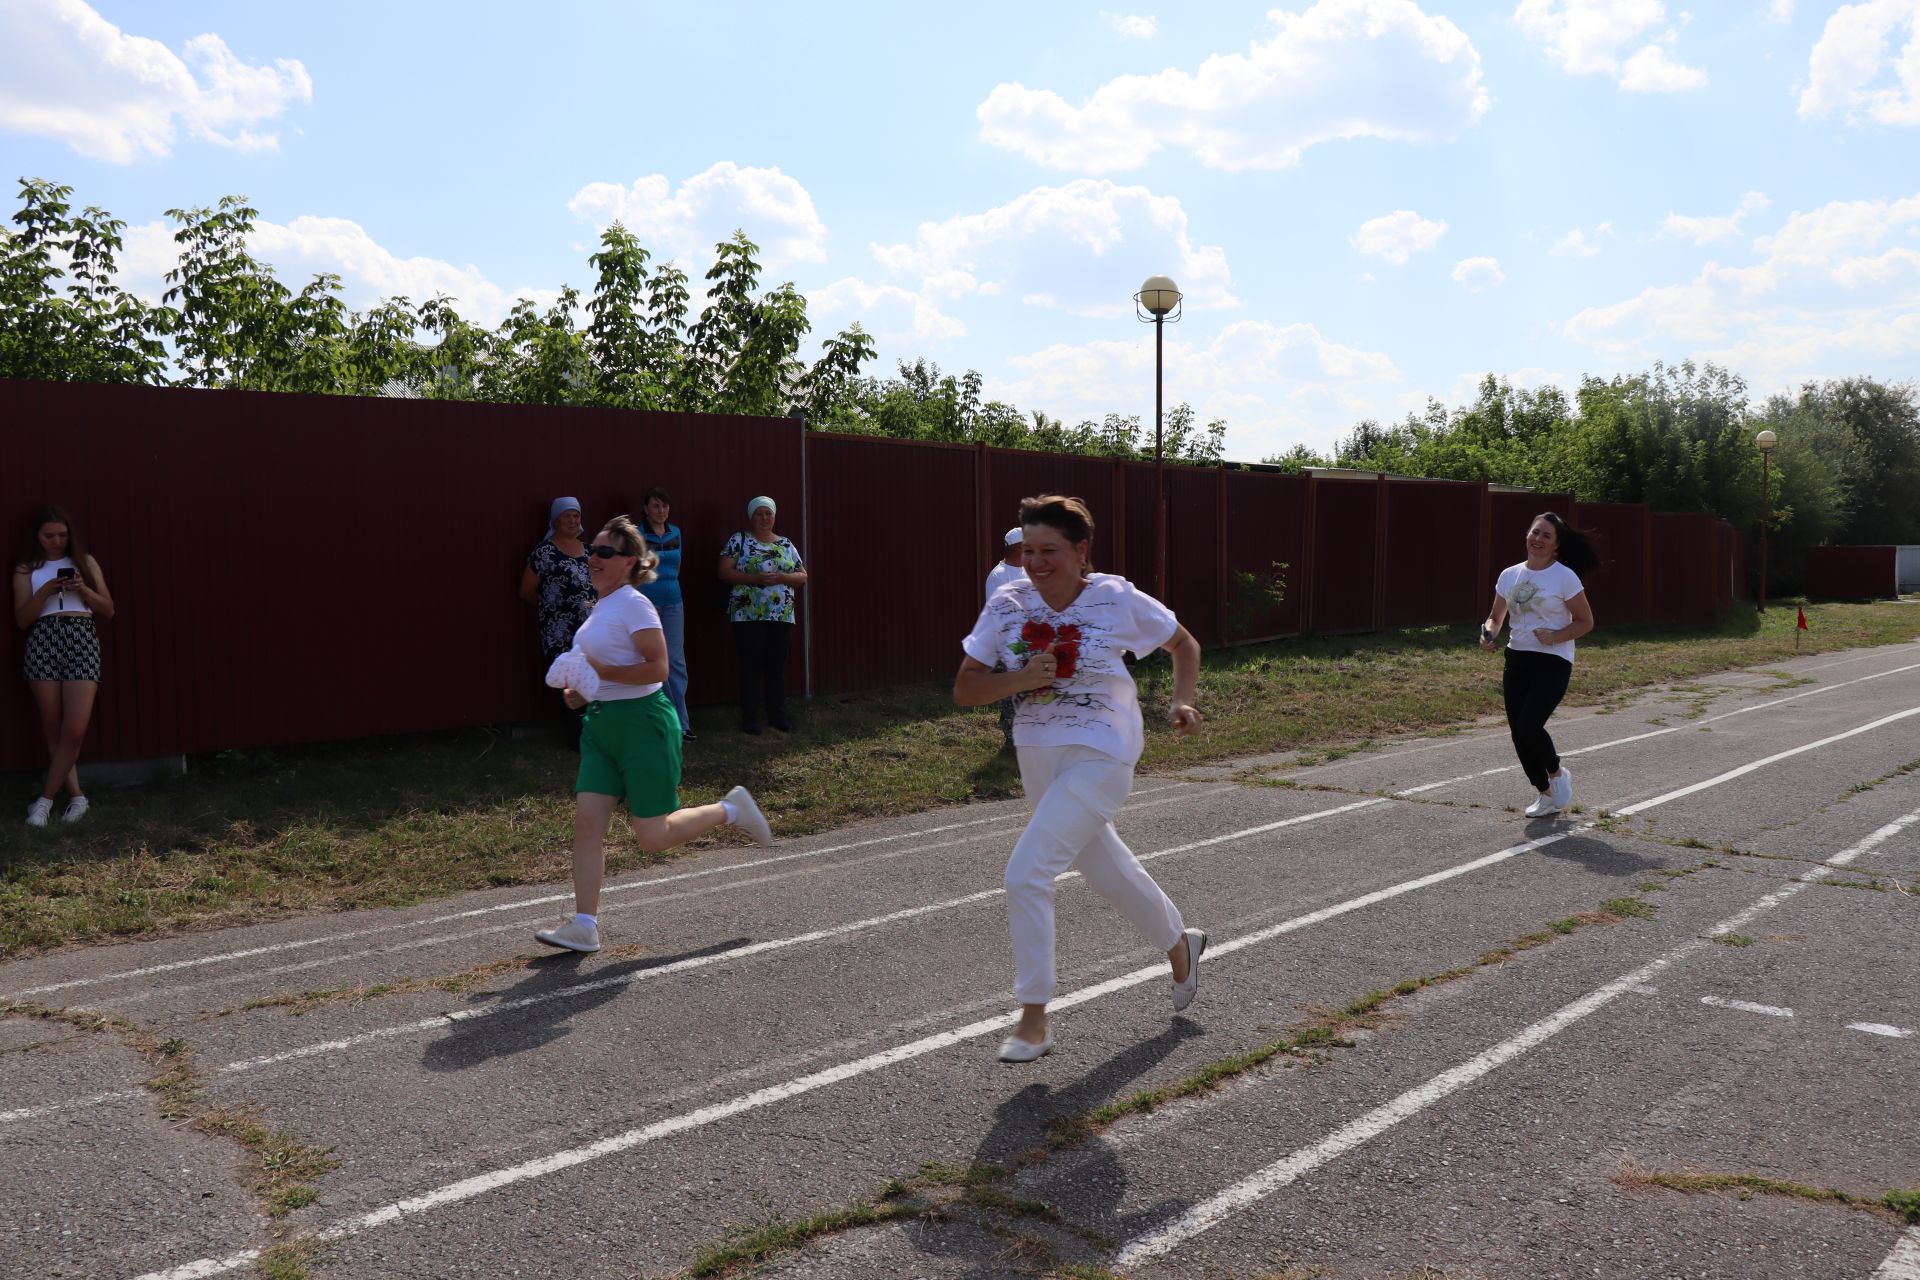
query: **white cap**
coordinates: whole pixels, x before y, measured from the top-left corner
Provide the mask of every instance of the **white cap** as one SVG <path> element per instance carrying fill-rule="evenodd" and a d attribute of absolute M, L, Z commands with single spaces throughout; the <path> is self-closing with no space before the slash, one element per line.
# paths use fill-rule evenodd
<path fill-rule="evenodd" d="M 1007 530 L 1003 540 L 1005 545 L 1010 546 L 1021 545 L 1024 540 L 1023 528 L 1019 525 Z"/>

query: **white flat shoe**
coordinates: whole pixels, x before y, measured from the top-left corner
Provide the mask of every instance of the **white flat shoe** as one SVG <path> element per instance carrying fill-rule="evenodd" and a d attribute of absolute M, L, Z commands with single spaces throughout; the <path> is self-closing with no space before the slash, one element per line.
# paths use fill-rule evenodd
<path fill-rule="evenodd" d="M 1017 1036 L 1009 1036 L 1002 1042 L 998 1054 L 999 1061 L 1006 1063 L 1027 1063 L 1035 1061 L 1051 1052 L 1054 1047 L 1054 1038 L 1050 1034 L 1042 1041 L 1037 1043 L 1025 1040 Z"/>
<path fill-rule="evenodd" d="M 1173 1007 L 1176 1012 L 1182 1011 L 1191 1004 L 1197 993 L 1199 961 L 1207 946 L 1207 936 L 1203 930 L 1189 928 L 1182 933 L 1188 947 L 1189 975 L 1184 982 L 1177 981 L 1173 983 Z"/>
<path fill-rule="evenodd" d="M 1553 815 L 1560 811 L 1560 807 L 1553 799 L 1549 793 L 1541 793 L 1537 799 L 1524 810 L 1524 815 L 1530 818 L 1540 818 Z"/>

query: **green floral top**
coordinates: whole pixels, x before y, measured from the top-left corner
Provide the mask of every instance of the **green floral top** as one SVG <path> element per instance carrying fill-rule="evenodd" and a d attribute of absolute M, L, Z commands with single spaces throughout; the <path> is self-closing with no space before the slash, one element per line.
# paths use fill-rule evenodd
<path fill-rule="evenodd" d="M 764 543 L 743 532 L 735 532 L 723 547 L 721 555 L 732 559 L 736 569 L 743 573 L 775 572 L 790 573 L 803 571 L 805 567 L 798 549 L 785 537 L 777 536 L 772 544 Z M 728 604 L 729 618 L 736 622 L 782 622 L 791 624 L 796 621 L 796 600 L 794 588 L 786 585 L 758 586 L 736 584 L 731 587 Z"/>

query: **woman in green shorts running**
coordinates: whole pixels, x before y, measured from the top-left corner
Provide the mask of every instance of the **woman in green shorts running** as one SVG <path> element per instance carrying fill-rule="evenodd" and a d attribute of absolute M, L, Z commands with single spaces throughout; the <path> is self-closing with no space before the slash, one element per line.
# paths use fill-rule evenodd
<path fill-rule="evenodd" d="M 655 559 L 634 523 L 624 515 L 610 520 L 589 544 L 589 571 L 598 600 L 574 637 L 574 648 L 599 679 L 598 697 L 590 701 L 571 687 L 564 690 L 569 707 L 584 708 L 571 859 L 576 912 L 556 927 L 535 933 L 541 943 L 583 953 L 600 949 L 596 912 L 605 871 L 604 840 L 617 802 L 626 800 L 631 828 L 644 851 L 658 852 L 683 844 L 722 825 L 737 825 L 763 846 L 772 842 L 769 825 L 746 788 L 735 786 L 720 803 L 690 808 L 679 807 L 682 735 L 678 716 L 663 688 L 670 666 L 662 625 L 653 604 L 635 587 L 652 579 Z"/>

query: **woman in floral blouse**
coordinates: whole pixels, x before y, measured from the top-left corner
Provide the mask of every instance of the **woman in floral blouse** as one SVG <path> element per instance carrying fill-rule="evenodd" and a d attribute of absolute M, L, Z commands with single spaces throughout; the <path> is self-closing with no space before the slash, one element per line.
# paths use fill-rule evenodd
<path fill-rule="evenodd" d="M 589 575 L 587 550 L 581 538 L 583 516 L 577 499 L 562 496 L 551 503 L 548 535 L 528 555 L 518 594 L 525 603 L 536 606 L 542 678 L 558 657 L 573 647 L 575 634 L 591 613 L 598 598 Z M 565 722 L 570 746 L 577 750 L 580 728 L 579 716 L 569 711 Z"/>
<path fill-rule="evenodd" d="M 773 533 L 777 510 L 774 499 L 760 495 L 747 504 L 748 530 L 733 534 L 722 548 L 718 576 L 731 586 L 728 609 L 739 659 L 742 730 L 749 734 L 760 734 L 763 693 L 767 722 L 782 733 L 792 731 L 785 705 L 785 668 L 796 617 L 796 588 L 806 585 L 809 576 L 799 551 L 790 540 Z"/>

